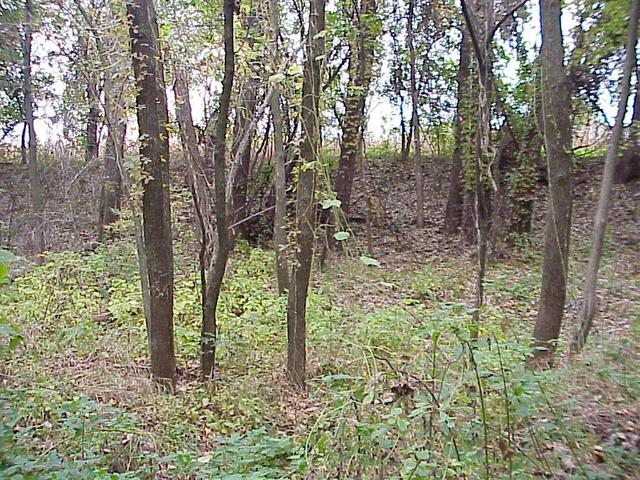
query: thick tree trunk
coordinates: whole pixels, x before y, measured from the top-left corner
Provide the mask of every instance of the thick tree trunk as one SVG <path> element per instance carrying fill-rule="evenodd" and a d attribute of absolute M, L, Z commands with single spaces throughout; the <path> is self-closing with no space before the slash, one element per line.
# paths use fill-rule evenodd
<path fill-rule="evenodd" d="M 289 280 L 287 246 L 287 204 L 285 159 L 286 155 L 283 143 L 283 117 L 280 104 L 281 86 L 277 83 L 273 87 L 273 94 L 271 100 L 271 108 L 273 128 L 273 137 L 274 145 L 273 160 L 275 172 L 274 179 L 275 201 L 274 226 L 274 244 L 278 289 L 280 295 L 284 294 L 289 287 Z M 269 0 L 270 18 L 270 41 L 271 66 L 274 74 L 280 69 L 279 39 L 280 28 L 279 23 L 278 0 Z"/>
<path fill-rule="evenodd" d="M 463 28 L 460 46 L 460 61 L 457 76 L 457 105 L 454 136 L 455 145 L 453 163 L 450 175 L 450 183 L 444 221 L 444 232 L 449 235 L 455 234 L 461 226 L 464 201 L 463 193 L 463 141 L 465 113 L 469 108 L 469 87 L 471 46 L 467 34 Z"/>
<path fill-rule="evenodd" d="M 176 381 L 176 367 L 173 338 L 173 262 L 168 170 L 169 156 L 166 123 L 167 116 L 165 91 L 162 79 L 162 67 L 158 45 L 155 11 L 151 0 L 131 0 L 127 5 L 131 42 L 132 61 L 137 91 L 136 99 L 140 144 L 140 154 L 143 161 L 143 173 L 146 177 L 143 187 L 144 256 L 146 260 L 149 294 L 149 309 L 146 313 L 152 374 L 155 380 L 172 389 Z"/>
<path fill-rule="evenodd" d="M 424 184 L 423 161 L 422 157 L 420 128 L 418 111 L 419 101 L 418 88 L 416 74 L 416 56 L 414 42 L 414 18 L 415 0 L 409 0 L 409 7 L 407 19 L 407 39 L 409 51 L 410 83 L 412 102 L 412 122 L 415 157 L 414 162 L 414 170 L 416 190 L 416 225 L 419 229 L 424 227 Z"/>
<path fill-rule="evenodd" d="M 44 224 L 42 216 L 43 204 L 43 192 L 37 158 L 37 140 L 35 128 L 32 84 L 31 75 L 31 62 L 33 19 L 34 8 L 31 0 L 25 0 L 24 35 L 22 49 L 23 49 L 22 84 L 24 99 L 24 105 L 25 123 L 27 127 L 29 139 L 28 144 L 27 160 L 30 183 L 30 191 L 33 220 L 33 251 L 37 256 L 45 251 Z"/>
<path fill-rule="evenodd" d="M 359 9 L 357 16 L 356 25 L 359 33 L 352 43 L 348 69 L 349 75 L 349 83 L 345 100 L 345 114 L 342 121 L 342 135 L 340 147 L 340 154 L 335 183 L 335 190 L 343 212 L 348 215 L 350 208 L 351 195 L 360 143 L 363 134 L 364 124 L 365 105 L 369 90 L 374 58 L 373 42 L 371 36 L 371 14 L 376 12 L 375 0 L 362 0 L 355 4 Z"/>
<path fill-rule="evenodd" d="M 561 14 L 560 0 L 540 0 L 540 12 L 542 31 L 541 64 L 542 68 L 543 123 L 549 182 L 549 189 L 544 247 L 544 255 L 541 292 L 539 310 L 534 333 L 537 348 L 532 363 L 538 365 L 551 364 L 553 351 L 561 329 L 565 302 L 568 271 L 572 200 L 571 145 L 571 111 L 569 86 L 563 62 L 564 51 L 560 20 Z"/>
<path fill-rule="evenodd" d="M 312 263 L 313 253 L 315 214 L 315 169 L 314 164 L 319 158 L 320 127 L 319 122 L 319 107 L 323 56 L 325 48 L 324 36 L 318 34 L 325 29 L 325 8 L 326 0 L 310 0 L 309 25 L 306 42 L 306 58 L 303 76 L 302 111 L 303 139 L 301 149 L 301 165 L 297 189 L 296 222 L 296 259 L 291 272 L 287 311 L 288 345 L 287 370 L 291 380 L 297 386 L 304 387 L 306 366 L 306 303 Z"/>
<path fill-rule="evenodd" d="M 220 105 L 214 135 L 214 175 L 215 211 L 217 235 L 217 247 L 214 263 L 207 273 L 206 291 L 203 309 L 203 320 L 201 332 L 201 373 L 204 380 L 213 378 L 215 367 L 215 354 L 217 335 L 217 306 L 228 258 L 230 238 L 227 226 L 226 181 L 225 175 L 227 127 L 235 70 L 234 45 L 234 0 L 224 0 L 223 8 L 224 18 L 224 35 L 225 65 Z"/>
<path fill-rule="evenodd" d="M 638 19 L 640 7 L 640 0 L 632 0 L 630 20 L 626 45 L 626 57 L 623 78 L 621 82 L 621 94 L 616 121 L 611 134 L 594 222 L 592 246 L 585 279 L 582 308 L 580 312 L 580 323 L 572 343 L 572 352 L 579 352 L 584 346 L 593 324 L 597 303 L 597 278 L 602 252 L 608 212 L 614 180 L 616 162 L 630 91 L 631 78 L 636 62 L 636 50 Z"/>

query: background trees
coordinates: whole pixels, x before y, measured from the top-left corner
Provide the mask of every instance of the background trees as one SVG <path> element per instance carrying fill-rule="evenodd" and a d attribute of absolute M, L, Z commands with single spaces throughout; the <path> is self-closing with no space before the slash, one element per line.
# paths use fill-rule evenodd
<path fill-rule="evenodd" d="M 38 478 L 46 461 L 60 478 L 122 473 L 141 479 L 161 475 L 212 478 L 234 475 L 257 477 L 380 478 L 588 476 L 595 472 L 625 479 L 635 468 L 635 386 L 637 284 L 637 123 L 640 107 L 633 70 L 635 36 L 622 47 L 635 1 L 553 1 L 347 0 L 193 1 L 27 0 L 0 4 L 0 29 L 11 42 L 0 45 L 0 353 L 0 405 L 18 405 L 18 415 L 0 415 L 0 470 Z M 592 348 L 553 369 L 531 370 L 567 353 L 567 331 L 561 323 L 575 314 L 575 295 L 584 267 L 589 270 L 587 299 L 593 297 L 601 251 L 601 319 L 593 323 L 607 349 Z M 611 141 L 592 246 L 588 237 L 605 144 Z M 594 310 L 588 300 L 578 314 L 587 320 L 574 342 L 582 347 Z M 47 409 L 22 400 L 44 394 L 51 396 Z M 23 445 L 36 461 L 13 461 L 4 451 L 21 459 Z M 611 231 L 603 228 L 611 192 Z M 612 131 L 612 104 L 621 105 Z M 5 396 L 4 384 L 18 389 Z M 151 388 L 153 379 L 168 389 Z"/>

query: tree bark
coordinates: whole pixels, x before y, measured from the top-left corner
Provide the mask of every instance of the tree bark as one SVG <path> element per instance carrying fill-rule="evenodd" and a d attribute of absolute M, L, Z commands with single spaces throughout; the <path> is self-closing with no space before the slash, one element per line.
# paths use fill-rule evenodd
<path fill-rule="evenodd" d="M 137 91 L 136 100 L 140 141 L 140 153 L 143 163 L 143 174 L 145 178 L 143 189 L 144 254 L 146 259 L 149 294 L 149 309 L 146 313 L 152 374 L 156 381 L 172 389 L 176 381 L 176 365 L 173 338 L 173 262 L 168 170 L 169 156 L 166 123 L 167 116 L 165 91 L 162 76 L 163 71 L 158 44 L 155 11 L 151 0 L 132 0 L 126 4 L 131 42 L 132 63 Z"/>
<path fill-rule="evenodd" d="M 615 124 L 611 133 L 600 190 L 596 214 L 595 214 L 592 244 L 585 280 L 579 326 L 574 336 L 571 348 L 572 352 L 576 353 L 582 350 L 592 327 L 597 305 L 597 277 L 602 254 L 604 238 L 615 173 L 615 165 L 623 129 L 624 118 L 627 110 L 627 105 L 630 94 L 631 79 L 636 63 L 636 50 L 638 19 L 640 8 L 640 0 L 632 0 L 628 33 L 626 45 L 626 56 L 623 77 L 621 81 L 621 95 Z"/>
<path fill-rule="evenodd" d="M 374 49 L 369 15 L 376 12 L 375 0 L 361 0 L 353 4 L 359 10 L 356 15 L 355 26 L 358 31 L 357 37 L 352 41 L 348 70 L 349 74 L 349 81 L 345 101 L 345 112 L 342 122 L 342 136 L 340 146 L 340 153 L 335 183 L 336 198 L 341 201 L 341 208 L 345 215 L 349 214 L 352 188 L 359 148 L 364 126 L 365 105 L 369 90 L 374 58 Z"/>
<path fill-rule="evenodd" d="M 474 12 L 469 7 L 469 0 L 463 0 L 462 6 L 466 24 L 474 49 L 478 67 L 478 116 L 475 135 L 474 198 L 475 223 L 477 247 L 476 296 L 475 304 L 474 321 L 479 325 L 480 317 L 480 312 L 484 299 L 484 279 L 486 267 L 488 244 L 489 201 L 485 184 L 487 176 L 491 180 L 491 171 L 492 157 L 490 152 L 491 134 L 491 127 L 490 123 L 492 102 L 491 75 L 491 60 L 489 52 L 494 30 L 494 4 L 493 0 L 483 3 L 481 7 L 481 14 L 483 25 L 479 26 Z M 479 331 L 475 330 L 474 335 Z"/>
<path fill-rule="evenodd" d="M 280 104 L 281 86 L 276 82 L 273 87 L 273 94 L 271 100 L 271 109 L 273 128 L 273 137 L 274 145 L 273 160 L 275 172 L 274 179 L 275 201 L 274 226 L 274 244 L 278 289 L 280 295 L 284 294 L 289 287 L 288 259 L 287 250 L 287 206 L 285 156 L 283 140 L 283 117 Z M 279 34 L 280 30 L 278 6 L 278 0 L 269 0 L 269 13 L 271 42 L 270 46 L 271 66 L 274 74 L 279 70 L 281 61 L 279 51 Z"/>
<path fill-rule="evenodd" d="M 35 128 L 33 92 L 31 74 L 31 59 L 34 9 L 32 0 L 25 0 L 24 34 L 23 45 L 22 85 L 24 97 L 24 115 L 29 137 L 28 144 L 27 160 L 30 183 L 30 193 L 33 218 L 33 250 L 37 256 L 45 251 L 44 226 L 42 215 L 43 205 L 43 196 L 41 179 L 37 159 L 37 140 Z"/>
<path fill-rule="evenodd" d="M 534 365 L 551 365 L 553 353 L 561 328 L 565 303 L 568 272 L 572 201 L 571 142 L 571 112 L 569 83 L 563 62 L 564 52 L 560 19 L 561 15 L 560 0 L 540 0 L 540 14 L 542 30 L 541 64 L 542 70 L 543 127 L 549 180 L 549 190 L 545 233 L 542 284 L 538 316 L 534 331 L 536 350 L 531 361 Z"/>
<path fill-rule="evenodd" d="M 410 81 L 410 85 L 412 101 L 412 122 L 415 158 L 414 161 L 414 170 L 416 190 L 416 225 L 419 229 L 424 227 L 424 183 L 423 162 L 421 148 L 421 139 L 418 110 L 419 102 L 418 88 L 416 76 L 416 57 L 414 41 L 414 34 L 415 0 L 409 0 L 407 22 L 407 38 L 409 53 Z"/>
<path fill-rule="evenodd" d="M 444 232 L 449 235 L 455 234 L 461 226 L 464 201 L 463 194 L 463 144 L 465 113 L 469 108 L 469 87 L 471 47 L 468 36 L 463 27 L 460 45 L 460 61 L 457 76 L 457 105 L 454 136 L 455 145 L 453 163 L 450 175 L 450 182 L 444 222 Z"/>
<path fill-rule="evenodd" d="M 234 131 L 234 140 L 232 148 L 232 158 L 239 163 L 232 176 L 231 200 L 232 214 L 230 220 L 232 225 L 242 221 L 248 214 L 248 185 L 250 178 L 250 168 L 255 130 L 255 119 L 257 104 L 257 91 L 259 87 L 259 82 L 254 73 L 262 68 L 257 58 L 249 61 L 249 75 L 245 77 L 240 89 L 239 97 L 237 101 Z M 246 29 L 247 47 L 250 51 L 254 51 L 257 19 L 255 8 L 251 8 L 248 14 L 243 18 L 244 28 Z M 246 237 L 246 223 L 242 222 L 232 229 L 231 233 L 234 243 L 237 237 Z M 243 141 L 244 135 L 249 135 L 252 141 Z"/>
<path fill-rule="evenodd" d="M 203 380 L 213 379 L 215 368 L 215 357 L 217 334 L 217 306 L 228 258 L 230 239 L 227 224 L 226 180 L 225 175 L 227 126 L 235 71 L 234 44 L 234 0 L 224 0 L 223 8 L 224 20 L 224 44 L 225 56 L 221 98 L 214 135 L 214 178 L 215 212 L 217 235 L 217 249 L 214 263 L 207 273 L 207 281 L 203 311 L 203 320 L 201 332 L 201 372 Z"/>
<path fill-rule="evenodd" d="M 101 242 L 111 236 L 108 231 L 108 227 L 118 219 L 115 211 L 121 207 L 122 191 L 122 177 L 118 160 L 123 158 L 126 127 L 123 108 L 117 95 L 114 94 L 117 88 L 116 81 L 114 82 L 115 72 L 107 72 L 112 78 L 105 78 L 105 115 L 107 119 L 107 138 L 104 156 L 103 179 L 99 209 L 98 232 L 98 241 Z M 115 65 L 117 60 L 110 56 L 110 64 Z"/>
<path fill-rule="evenodd" d="M 306 56 L 303 76 L 302 111 L 303 138 L 301 148 L 301 161 L 297 192 L 296 217 L 296 260 L 292 269 L 287 309 L 288 343 L 287 369 L 290 379 L 296 385 L 304 389 L 306 365 L 306 304 L 313 254 L 315 211 L 315 163 L 319 158 L 319 141 L 320 137 L 319 110 L 323 56 L 325 48 L 324 35 L 317 35 L 325 29 L 325 8 L 326 0 L 310 0 L 309 25 L 306 42 Z"/>

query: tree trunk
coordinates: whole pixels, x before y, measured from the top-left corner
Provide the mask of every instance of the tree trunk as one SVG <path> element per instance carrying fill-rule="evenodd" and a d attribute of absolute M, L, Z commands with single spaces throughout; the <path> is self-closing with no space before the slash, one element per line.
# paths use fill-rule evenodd
<path fill-rule="evenodd" d="M 287 207 L 285 153 L 283 142 L 283 117 L 280 104 L 281 86 L 276 82 L 273 87 L 273 94 L 271 100 L 271 107 L 274 145 L 273 160 L 275 171 L 274 179 L 275 201 L 274 226 L 274 244 L 278 289 L 280 295 L 284 294 L 289 287 L 287 244 Z M 271 57 L 271 66 L 274 74 L 278 72 L 281 63 L 279 52 L 279 34 L 280 30 L 279 23 L 278 0 L 269 0 L 270 11 Z"/>
<path fill-rule="evenodd" d="M 407 39 L 409 51 L 410 83 L 412 102 L 412 124 L 415 155 L 414 164 L 414 169 L 416 189 L 416 225 L 419 229 L 424 227 L 424 183 L 423 162 L 421 148 L 421 140 L 418 110 L 419 99 L 418 96 L 418 88 L 416 76 L 416 56 L 414 42 L 414 32 L 413 28 L 414 18 L 415 0 L 409 0 L 409 7 L 407 19 Z"/>
<path fill-rule="evenodd" d="M 478 99 L 478 116 L 475 135 L 474 196 L 475 227 L 476 231 L 477 251 L 476 292 L 474 319 L 478 325 L 480 318 L 480 312 L 484 299 L 484 279 L 486 267 L 488 245 L 489 215 L 489 200 L 485 183 L 487 175 L 491 179 L 491 128 L 490 122 L 492 101 L 491 76 L 491 59 L 489 53 L 494 26 L 494 4 L 493 0 L 483 3 L 481 7 L 481 15 L 483 23 L 479 32 L 476 27 L 477 23 L 471 20 L 475 18 L 475 12 L 470 11 L 467 0 L 463 0 L 462 4 L 466 25 L 470 35 L 475 52 L 479 72 Z M 478 335 L 476 330 L 473 335 Z"/>
<path fill-rule="evenodd" d="M 249 134 L 253 140 L 255 125 L 254 119 L 256 112 L 256 92 L 259 87 L 258 81 L 253 76 L 246 79 L 239 96 L 236 112 L 234 139 L 234 148 L 232 148 L 232 158 L 239 158 L 239 164 L 233 177 L 231 198 L 232 214 L 231 218 L 232 224 L 239 222 L 246 218 L 248 213 L 247 202 L 247 194 L 249 178 L 249 170 L 251 161 L 253 141 L 241 141 L 245 133 L 250 130 Z M 241 223 L 231 232 L 234 239 L 245 236 L 246 223 Z M 253 48 L 253 42 L 249 42 L 249 49 Z"/>
<path fill-rule="evenodd" d="M 297 189 L 296 222 L 296 260 L 292 269 L 287 309 L 288 345 L 287 370 L 291 380 L 295 385 L 304 388 L 306 364 L 306 305 L 313 253 L 315 214 L 315 163 L 319 157 L 320 126 L 319 121 L 319 105 L 321 89 L 322 59 L 325 49 L 324 36 L 318 34 L 325 29 L 325 8 L 326 0 L 310 0 L 309 25 L 306 42 L 306 56 L 303 76 L 302 111 L 303 138 L 301 148 L 301 165 Z"/>
<path fill-rule="evenodd" d="M 640 7 L 640 0 L 632 0 L 630 19 L 626 48 L 626 57 L 623 78 L 621 82 L 621 94 L 616 121 L 611 134 L 594 222 L 594 228 L 591 251 L 585 279 L 582 308 L 580 312 L 580 324 L 572 342 L 572 352 L 579 352 L 584 346 L 592 326 L 596 310 L 597 284 L 597 276 L 601 258 L 607 218 L 615 172 L 615 164 L 620 143 L 630 90 L 631 78 L 636 62 L 636 51 L 638 18 Z"/>
<path fill-rule="evenodd" d="M 213 215 L 213 195 L 206 178 L 206 161 L 201 152 L 193 122 L 192 112 L 189 94 L 189 86 L 186 74 L 176 60 L 174 64 L 174 90 L 176 101 L 176 116 L 180 131 L 180 137 L 184 153 L 187 158 L 187 164 L 189 175 L 189 181 L 200 237 L 199 261 L 201 288 L 201 303 L 204 312 L 207 280 L 206 276 L 211 264 L 212 247 L 214 243 L 215 228 L 212 223 Z"/>
<path fill-rule="evenodd" d="M 551 366 L 554 348 L 560 332 L 566 295 L 572 202 L 571 146 L 571 99 L 568 81 L 563 63 L 564 51 L 560 20 L 561 14 L 560 0 L 540 0 L 540 11 L 542 34 L 541 60 L 542 70 L 543 124 L 549 181 L 549 193 L 545 233 L 542 283 L 539 310 L 534 332 L 536 347 L 532 364 L 543 366 L 546 363 Z"/>
<path fill-rule="evenodd" d="M 340 147 L 340 154 L 335 184 L 337 199 L 341 201 L 341 208 L 345 215 L 349 214 L 352 188 L 356 167 L 356 161 L 364 128 L 365 105 L 369 90 L 374 58 L 374 52 L 369 15 L 376 12 L 375 0 L 362 0 L 353 4 L 359 9 L 355 26 L 359 33 L 352 43 L 349 61 L 349 83 L 345 100 L 345 113 L 342 123 L 342 135 Z"/>
<path fill-rule="evenodd" d="M 450 175 L 450 183 L 444 222 L 444 232 L 449 235 L 455 234 L 461 226 L 464 201 L 462 176 L 463 172 L 463 140 L 465 113 L 469 107 L 469 87 L 471 46 L 466 32 L 462 28 L 462 38 L 460 44 L 460 61 L 457 76 L 457 106 L 455 123 L 454 140 L 455 146 L 453 163 Z"/>
<path fill-rule="evenodd" d="M 121 207 L 122 191 L 122 178 L 118 160 L 123 158 L 126 127 L 123 108 L 119 101 L 118 95 L 114 95 L 117 86 L 112 78 L 105 78 L 105 115 L 107 119 L 107 131 L 108 137 L 104 157 L 103 182 L 101 189 L 101 195 L 99 209 L 98 234 L 98 241 L 101 242 L 111 236 L 108 232 L 108 227 L 114 223 L 117 219 L 115 211 Z"/>
<path fill-rule="evenodd" d="M 25 122 L 29 135 L 27 159 L 30 183 L 30 191 L 33 219 L 33 250 L 37 256 L 45 251 L 44 224 L 42 216 L 43 204 L 43 192 L 37 158 L 37 139 L 35 130 L 32 82 L 31 77 L 31 62 L 33 19 L 34 8 L 31 0 L 25 0 L 24 34 L 23 45 L 22 85 L 24 97 L 24 108 Z"/>
<path fill-rule="evenodd" d="M 89 104 L 89 110 L 87 116 L 85 134 L 85 162 L 88 163 L 95 161 L 98 157 L 98 135 L 99 113 L 97 99 L 97 89 L 94 81 L 90 80 L 87 89 L 87 97 Z"/>
<path fill-rule="evenodd" d="M 217 306 L 228 258 L 230 238 L 227 226 L 226 181 L 225 175 L 227 127 L 235 70 L 234 47 L 234 0 L 224 0 L 223 8 L 224 18 L 224 36 L 225 64 L 220 105 L 214 135 L 214 174 L 215 212 L 217 235 L 217 249 L 214 263 L 207 273 L 207 277 L 201 334 L 201 372 L 203 380 L 213 378 L 215 369 L 215 354 L 217 335 Z"/>
<path fill-rule="evenodd" d="M 152 374 L 155 380 L 172 389 L 176 384 L 176 367 L 173 338 L 173 262 L 168 170 L 169 156 L 166 126 L 167 113 L 164 86 L 161 78 L 163 72 L 158 43 L 154 8 L 151 0 L 131 0 L 127 5 L 131 42 L 132 63 L 137 91 L 136 99 L 140 144 L 140 154 L 143 161 L 143 173 L 145 177 L 143 188 L 144 255 L 146 259 L 149 294 L 149 311 L 145 312 L 147 323 Z"/>

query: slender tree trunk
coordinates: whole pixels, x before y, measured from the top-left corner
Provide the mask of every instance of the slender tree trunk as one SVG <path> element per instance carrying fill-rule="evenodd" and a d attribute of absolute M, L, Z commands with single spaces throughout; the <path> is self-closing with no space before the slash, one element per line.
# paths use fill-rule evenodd
<path fill-rule="evenodd" d="M 212 191 L 206 179 L 206 161 L 201 152 L 194 125 L 190 100 L 187 74 L 176 61 L 174 65 L 174 90 L 176 101 L 176 116 L 180 131 L 180 137 L 184 152 L 187 158 L 190 188 L 199 229 L 200 239 L 199 259 L 201 288 L 201 303 L 204 311 L 207 281 L 206 274 L 211 265 L 212 248 L 214 241 L 215 228 L 212 223 L 213 215 L 213 198 Z"/>
<path fill-rule="evenodd" d="M 124 150 L 124 142 L 126 131 L 126 126 L 123 109 L 118 100 L 118 96 L 114 94 L 117 87 L 113 78 L 106 78 L 105 83 L 105 114 L 108 119 L 107 126 L 107 132 L 108 136 L 104 156 L 103 183 L 101 189 L 101 195 L 99 207 L 98 234 L 98 241 L 101 242 L 110 236 L 108 229 L 117 219 L 116 210 L 120 208 L 122 196 L 122 176 L 120 171 L 118 159 L 123 158 Z"/>
<path fill-rule="evenodd" d="M 450 182 L 444 222 L 444 232 L 449 235 L 455 234 L 461 226 L 464 201 L 462 176 L 463 172 L 463 140 L 465 113 L 469 107 L 469 87 L 471 46 L 467 34 L 463 28 L 460 46 L 460 60 L 457 77 L 457 105 L 454 136 L 455 145 L 453 163 L 450 176 Z"/>
<path fill-rule="evenodd" d="M 215 354 L 217 335 L 217 306 L 228 258 L 230 241 L 227 218 L 225 165 L 226 161 L 226 141 L 229 113 L 235 70 L 234 47 L 234 0 L 224 0 L 223 8 L 224 18 L 224 35 L 225 65 L 220 105 L 214 135 L 214 174 L 215 212 L 217 235 L 217 249 L 214 263 L 207 273 L 207 282 L 205 300 L 203 310 L 203 320 L 201 332 L 201 362 L 202 376 L 204 380 L 213 378 L 215 367 Z"/>
<path fill-rule="evenodd" d="M 176 367 L 173 338 L 173 262 L 168 169 L 169 156 L 166 126 L 167 113 L 164 86 L 161 79 L 163 70 L 158 45 L 155 11 L 151 0 L 131 0 L 127 5 L 131 42 L 132 63 L 137 90 L 136 103 L 140 142 L 140 154 L 143 161 L 143 207 L 144 253 L 146 261 L 149 293 L 149 311 L 145 312 L 147 323 L 152 374 L 155 380 L 172 389 L 176 381 Z"/>
<path fill-rule="evenodd" d="M 475 137 L 475 160 L 474 171 L 475 189 L 474 196 L 475 224 L 477 244 L 476 298 L 475 303 L 474 321 L 479 325 L 480 317 L 480 312 L 484 299 L 484 280 L 488 250 L 489 210 L 487 191 L 485 184 L 487 176 L 491 177 L 491 166 L 492 162 L 490 150 L 491 136 L 491 127 L 490 123 L 492 99 L 491 78 L 491 62 L 489 51 L 494 24 L 494 0 L 487 1 L 481 5 L 481 14 L 483 22 L 480 33 L 476 28 L 475 24 L 472 20 L 476 13 L 469 10 L 468 0 L 463 0 L 462 5 L 467 28 L 472 41 L 478 66 L 478 116 Z M 477 335 L 477 330 L 473 333 Z"/>
<path fill-rule="evenodd" d="M 22 48 L 23 52 L 23 66 L 22 66 L 25 122 L 28 132 L 29 139 L 28 143 L 27 162 L 29 171 L 31 204 L 32 204 L 33 224 L 34 253 L 38 255 L 44 252 L 45 248 L 42 213 L 43 207 L 43 192 L 37 158 L 37 139 L 35 130 L 33 96 L 31 73 L 31 57 L 34 7 L 31 0 L 25 0 L 24 35 Z"/>
<path fill-rule="evenodd" d="M 602 252 L 607 218 L 615 172 L 615 167 L 630 91 L 631 78 L 636 62 L 636 50 L 638 19 L 640 8 L 640 0 L 632 0 L 630 18 L 626 48 L 626 57 L 623 78 L 621 82 L 621 94 L 616 121 L 611 134 L 594 222 L 592 246 L 585 279 L 582 308 L 580 312 L 580 323 L 572 343 L 572 352 L 579 352 L 584 346 L 593 324 L 593 320 L 596 313 L 597 293 L 597 278 Z"/>
<path fill-rule="evenodd" d="M 234 174 L 232 184 L 231 203 L 233 215 L 231 217 L 232 224 L 239 222 L 247 217 L 248 210 L 247 205 L 248 200 L 247 196 L 253 141 L 240 141 L 248 130 L 252 130 L 249 134 L 253 140 L 255 125 L 254 119 L 257 105 L 256 92 L 259 87 L 258 81 L 254 77 L 245 79 L 245 83 L 241 89 L 236 110 L 234 142 L 232 158 L 239 157 L 239 164 Z M 234 240 L 239 236 L 245 237 L 246 223 L 242 223 L 233 229 L 232 235 Z M 249 48 L 253 48 L 253 42 L 249 42 Z M 249 22 L 249 29 L 254 22 Z"/>
<path fill-rule="evenodd" d="M 89 103 L 89 110 L 87 116 L 85 134 L 85 162 L 88 163 L 95 161 L 98 157 L 98 137 L 99 115 L 98 105 L 96 100 L 97 96 L 97 90 L 94 82 L 90 81 L 87 87 L 87 96 Z"/>
<path fill-rule="evenodd" d="M 315 169 L 313 165 L 319 158 L 320 127 L 319 122 L 319 105 L 321 89 L 322 59 L 325 49 L 324 36 L 318 34 L 325 29 L 325 8 L 326 0 L 310 0 L 309 25 L 306 42 L 306 58 L 303 76 L 302 111 L 303 139 L 301 149 L 301 165 L 297 189 L 296 222 L 296 257 L 291 274 L 287 310 L 288 346 L 287 369 L 291 380 L 296 386 L 305 387 L 306 356 L 306 303 L 312 263 L 313 253 L 315 214 Z"/>
<path fill-rule="evenodd" d="M 571 118 L 570 91 L 563 61 L 564 53 L 560 20 L 561 14 L 560 0 L 540 0 L 540 11 L 542 34 L 541 60 L 542 70 L 543 124 L 549 181 L 549 189 L 545 235 L 542 283 L 539 310 L 534 333 L 537 348 L 532 361 L 534 365 L 551 365 L 555 341 L 558 339 L 561 328 L 566 295 L 568 271 L 572 200 L 571 145 Z"/>
<path fill-rule="evenodd" d="M 289 283 L 287 247 L 287 207 L 285 153 L 283 142 L 283 117 L 280 104 L 281 86 L 277 83 L 273 87 L 273 94 L 271 100 L 271 107 L 274 145 L 273 160 L 275 171 L 274 179 L 275 201 L 274 226 L 274 250 L 275 250 L 278 291 L 281 296 L 289 287 Z M 269 0 L 271 45 L 270 51 L 272 71 L 276 73 L 280 67 L 279 42 L 279 36 L 280 28 L 279 23 L 278 0 Z"/>
<path fill-rule="evenodd" d="M 421 148 L 421 140 L 418 109 L 419 102 L 418 93 L 418 88 L 416 76 L 416 56 L 414 42 L 414 18 L 415 0 L 409 0 L 409 7 L 407 19 L 407 39 L 409 51 L 410 83 L 412 102 L 412 124 L 415 155 L 414 164 L 414 169 L 416 189 L 416 225 L 419 229 L 424 227 L 424 183 L 423 162 Z"/>

